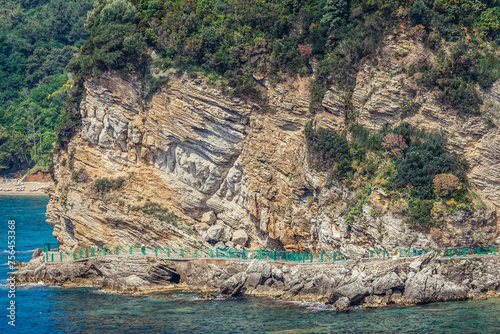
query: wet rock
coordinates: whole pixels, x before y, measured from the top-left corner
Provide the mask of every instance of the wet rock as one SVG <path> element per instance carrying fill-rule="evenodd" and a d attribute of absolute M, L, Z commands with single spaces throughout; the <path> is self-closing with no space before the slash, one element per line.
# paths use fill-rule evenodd
<path fill-rule="evenodd" d="M 220 293 L 225 296 L 237 296 L 245 283 L 247 279 L 247 275 L 244 273 L 238 273 L 230 278 L 223 282 L 220 288 Z"/>
<path fill-rule="evenodd" d="M 209 292 L 205 292 L 203 293 L 198 297 L 199 299 L 212 300 L 218 298 L 215 295 Z"/>
<path fill-rule="evenodd" d="M 350 301 L 348 297 L 340 297 L 333 305 L 332 307 L 337 311 L 340 312 L 347 312 L 349 311 Z"/>

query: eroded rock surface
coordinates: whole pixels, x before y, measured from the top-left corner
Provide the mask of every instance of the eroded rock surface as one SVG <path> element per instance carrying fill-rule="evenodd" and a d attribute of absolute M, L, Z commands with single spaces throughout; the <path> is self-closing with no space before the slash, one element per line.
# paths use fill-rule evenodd
<path fill-rule="evenodd" d="M 392 260 L 379 259 L 350 260 L 345 262 L 304 264 L 242 260 L 234 261 L 214 259 L 182 260 L 172 260 L 128 255 L 97 257 L 73 262 L 45 263 L 44 252 L 35 252 L 32 261 L 13 274 L 17 283 L 35 283 L 41 281 L 48 284 L 65 286 L 86 285 L 102 286 L 105 290 L 124 293 L 142 293 L 180 287 L 194 291 L 217 291 L 224 296 L 236 296 L 240 295 L 273 297 L 286 300 L 311 301 L 332 304 L 338 311 L 346 311 L 349 305 L 361 304 L 365 307 L 377 307 L 391 304 L 406 305 L 443 301 L 473 299 L 500 296 L 500 257 L 491 256 L 478 258 L 441 260 L 432 252 L 416 258 Z"/>
<path fill-rule="evenodd" d="M 86 80 L 83 100 L 78 109 L 82 122 L 81 128 L 67 146 L 55 153 L 54 187 L 50 192 L 47 216 L 63 251 L 70 251 L 90 246 L 141 245 L 180 248 L 240 247 L 321 252 L 345 251 L 366 257 L 366 250 L 385 249 L 389 254 L 397 249 L 477 246 L 500 244 L 497 208 L 500 204 L 499 163 L 496 152 L 499 130 L 479 116 L 464 116 L 439 104 L 433 93 L 423 90 L 403 69 L 418 62 L 421 57 L 431 57 L 420 42 L 416 42 L 404 34 L 388 37 L 378 57 L 364 63 L 358 72 L 351 100 L 357 122 L 370 129 L 379 129 L 386 124 L 395 125 L 403 121 L 427 130 L 448 132 L 449 148 L 464 155 L 470 163 L 469 177 L 485 206 L 474 211 L 458 211 L 452 214 L 435 209 L 442 227 L 432 235 L 412 231 L 404 221 L 405 203 L 392 202 L 390 195 L 375 186 L 362 209 L 363 213 L 347 227 L 345 220 L 349 208 L 346 204 L 357 195 L 339 183 L 326 187 L 329 172 L 310 168 L 303 130 L 306 122 L 315 121 L 318 126 L 343 130 L 346 126 L 346 94 L 341 87 L 330 87 L 323 100 L 323 111 L 315 114 L 309 113 L 311 77 L 284 77 L 282 82 L 274 83 L 262 79 L 264 103 L 227 96 L 201 79 L 172 76 L 168 86 L 158 90 L 148 101 L 141 98 L 141 80 L 111 72 Z M 95 183 L 102 178 L 125 180 L 120 187 L 98 192 Z M 488 106 L 499 107 L 499 82 L 483 94 Z M 402 115 L 402 106 L 411 101 L 417 107 L 412 114 Z"/>

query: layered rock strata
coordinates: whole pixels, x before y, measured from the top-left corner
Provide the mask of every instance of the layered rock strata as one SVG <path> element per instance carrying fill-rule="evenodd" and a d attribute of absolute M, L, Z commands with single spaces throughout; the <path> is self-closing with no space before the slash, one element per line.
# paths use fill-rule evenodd
<path fill-rule="evenodd" d="M 311 77 L 285 77 L 281 83 L 269 83 L 265 78 L 260 81 L 265 103 L 227 96 L 201 79 L 172 76 L 168 85 L 154 93 L 150 100 L 143 100 L 140 78 L 113 73 L 86 80 L 82 103 L 78 109 L 82 122 L 81 128 L 68 144 L 54 154 L 54 178 L 56 185 L 50 192 L 47 217 L 64 252 L 91 246 L 142 245 L 176 248 L 244 247 L 248 248 L 322 252 L 339 251 L 346 247 L 358 248 L 357 252 L 375 249 L 391 251 L 413 247 L 430 248 L 500 244 L 497 209 L 500 204 L 498 176 L 496 110 L 500 108 L 500 83 L 484 92 L 485 112 L 493 112 L 493 124 L 480 116 L 464 116 L 439 104 L 434 93 L 422 90 L 404 70 L 427 53 L 421 44 L 404 35 L 388 37 L 378 57 L 366 62 L 359 71 L 352 97 L 339 87 L 332 87 L 324 96 L 322 113 L 309 113 Z M 378 129 L 386 124 L 395 125 L 403 121 L 431 131 L 447 131 L 449 139 L 449 147 L 467 158 L 470 165 L 469 177 L 483 205 L 473 212 L 456 210 L 451 214 L 444 209 L 435 211 L 441 227 L 431 236 L 410 229 L 404 221 L 405 203 L 394 202 L 383 190 L 375 186 L 362 209 L 363 213 L 348 226 L 344 222 L 350 207 L 346 204 L 356 199 L 356 193 L 339 183 L 326 188 L 329 173 L 310 168 L 303 130 L 306 123 L 312 120 L 319 126 L 345 130 L 348 110 L 356 116 L 356 121 L 370 129 Z M 96 182 L 106 178 L 111 181 L 121 179 L 120 187 L 98 190 Z M 402 115 L 403 106 L 411 102 L 415 107 L 412 114 Z"/>

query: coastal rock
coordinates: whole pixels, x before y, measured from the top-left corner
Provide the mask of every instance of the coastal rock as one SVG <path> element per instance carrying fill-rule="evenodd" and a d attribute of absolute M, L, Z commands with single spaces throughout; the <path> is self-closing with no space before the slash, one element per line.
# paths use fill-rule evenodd
<path fill-rule="evenodd" d="M 220 292 L 222 295 L 229 296 L 237 296 L 239 293 L 241 288 L 242 288 L 246 281 L 248 276 L 244 273 L 238 273 L 230 278 L 223 282 L 220 288 Z"/>
<path fill-rule="evenodd" d="M 400 277 L 394 272 L 388 272 L 387 274 L 374 280 L 372 284 L 373 288 L 373 293 L 378 295 L 381 294 L 386 294 L 387 291 L 393 289 L 399 289 L 404 287 L 404 283 Z"/>
<path fill-rule="evenodd" d="M 204 235 L 204 239 L 209 242 L 214 244 L 220 242 L 228 241 L 228 239 L 226 235 L 226 232 L 224 227 L 219 225 L 213 225 L 206 231 Z"/>
<path fill-rule="evenodd" d="M 212 211 L 210 211 L 203 214 L 201 219 L 201 223 L 203 223 L 211 226 L 212 225 L 216 222 L 216 216 L 214 212 Z"/>
<path fill-rule="evenodd" d="M 238 230 L 233 233 L 232 240 L 236 245 L 243 246 L 243 247 L 247 244 L 248 238 L 248 237 L 247 233 L 243 230 Z"/>
<path fill-rule="evenodd" d="M 347 300 L 352 304 L 370 308 L 388 305 L 408 305 L 441 301 L 488 298 L 500 295 L 500 257 L 487 257 L 464 259 L 440 259 L 434 253 L 422 255 L 413 261 L 403 258 L 394 260 L 382 259 L 328 263 L 287 263 L 252 260 L 202 259 L 191 260 L 181 259 L 172 260 L 147 256 L 111 255 L 60 263 L 46 263 L 43 252 L 12 274 L 18 284 L 43 282 L 52 285 L 68 286 L 91 285 L 99 286 L 108 291 L 123 293 L 145 293 L 170 289 L 179 286 L 190 291 L 217 291 L 226 296 L 263 296 L 288 300 L 317 302 L 331 304 L 343 310 Z M 421 263 L 419 271 L 415 273 L 409 266 L 417 260 Z M 452 281 L 451 277 L 456 277 L 457 281 Z"/>
<path fill-rule="evenodd" d="M 349 311 L 350 301 L 348 297 L 340 297 L 333 305 L 332 307 L 337 311 L 340 312 L 347 312 Z"/>

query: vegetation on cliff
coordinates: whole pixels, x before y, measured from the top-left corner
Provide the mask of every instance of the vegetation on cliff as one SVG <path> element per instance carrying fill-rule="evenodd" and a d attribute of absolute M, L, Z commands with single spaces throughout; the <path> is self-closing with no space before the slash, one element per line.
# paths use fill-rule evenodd
<path fill-rule="evenodd" d="M 464 158 L 446 149 L 446 138 L 444 134 L 427 132 L 403 123 L 396 127 L 385 127 L 376 133 L 371 133 L 360 125 L 354 124 L 349 128 L 350 142 L 346 139 L 347 133 L 338 133 L 337 131 L 317 128 L 310 122 L 304 127 L 312 164 L 316 167 L 330 171 L 330 182 L 340 182 L 357 194 L 357 200 L 350 205 L 350 209 L 346 216 L 346 223 L 350 224 L 355 217 L 360 218 L 363 205 L 375 186 L 384 189 L 390 196 L 393 203 L 403 198 L 409 205 L 404 210 L 409 224 L 418 230 L 426 231 L 439 225 L 438 219 L 431 218 L 433 213 L 438 216 L 444 207 L 449 213 L 458 210 L 470 210 L 474 208 L 473 200 L 474 194 L 470 189 L 470 183 L 466 177 L 467 163 Z"/>
<path fill-rule="evenodd" d="M 3 0 L 0 4 L 2 10 L 0 14 L 0 165 L 0 171 L 23 169 L 31 167 L 36 164 L 47 165 L 51 157 L 52 144 L 56 137 L 54 129 L 64 111 L 68 78 L 65 67 L 90 34 L 83 27 L 87 11 L 92 8 L 93 0 L 55 0 L 23 1 Z"/>
<path fill-rule="evenodd" d="M 238 0 L 172 1 L 160 0 L 97 0 L 87 24 L 92 28 L 91 37 L 82 48 L 80 57 L 72 67 L 79 75 L 97 74 L 104 70 L 138 67 L 143 70 L 146 44 L 157 53 L 153 66 L 160 70 L 175 68 L 180 71 L 201 72 L 215 82 L 220 80 L 223 86 L 228 85 L 233 93 L 255 94 L 259 89 L 259 78 L 262 73 L 279 81 L 281 74 L 310 75 L 315 67 L 317 78 L 312 90 L 313 96 L 311 107 L 313 111 L 318 109 L 324 92 L 332 84 L 338 84 L 348 91 L 352 91 L 357 70 L 364 61 L 374 57 L 385 35 L 395 33 L 409 25 L 415 35 L 424 40 L 427 47 L 438 54 L 437 64 L 425 64 L 409 70 L 423 72 L 422 83 L 441 92 L 441 101 L 464 112 L 473 113 L 478 112 L 479 98 L 476 84 L 486 88 L 500 76 L 500 63 L 496 55 L 500 29 L 500 12 L 498 0 L 460 0 L 454 1 L 432 0 L 352 0 L 274 1 Z"/>

